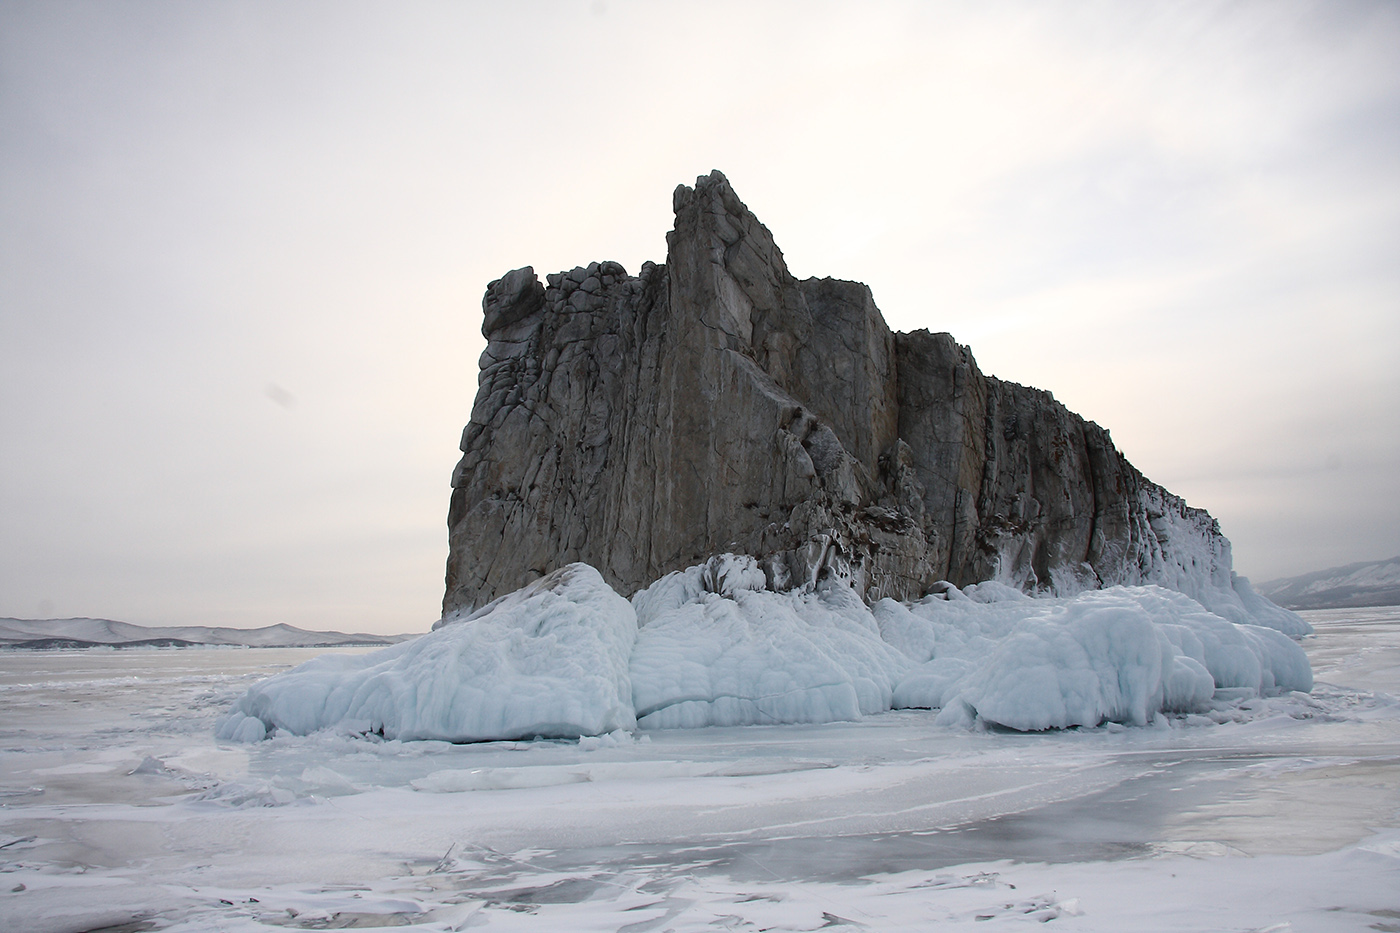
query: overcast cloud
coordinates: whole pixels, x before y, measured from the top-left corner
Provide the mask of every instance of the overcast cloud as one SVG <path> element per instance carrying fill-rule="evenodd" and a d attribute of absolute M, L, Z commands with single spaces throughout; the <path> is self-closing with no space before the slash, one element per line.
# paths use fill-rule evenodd
<path fill-rule="evenodd" d="M 482 291 L 505 271 L 529 263 L 542 273 L 613 258 L 630 269 L 664 257 L 672 187 L 718 167 L 775 235 L 794 273 L 866 281 L 893 328 L 945 330 L 971 346 L 984 372 L 1042 388 L 1103 426 L 1145 474 L 1219 518 L 1241 571 L 1257 581 L 1400 552 L 1400 7 L 1393 3 L 606 4 L 0 3 L 0 616 L 102 616 L 152 624 L 292 625 L 387 632 L 425 629 L 438 614 L 449 478 L 475 391 Z"/>

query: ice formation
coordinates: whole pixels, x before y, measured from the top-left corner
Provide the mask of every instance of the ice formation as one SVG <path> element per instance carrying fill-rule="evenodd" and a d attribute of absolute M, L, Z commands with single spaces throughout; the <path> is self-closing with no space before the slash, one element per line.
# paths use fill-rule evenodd
<path fill-rule="evenodd" d="M 1270 627 L 1230 623 L 1184 595 L 1159 587 L 1121 587 L 1086 592 L 1069 599 L 1035 599 L 993 582 L 903 606 L 887 599 L 876 607 L 883 631 L 917 660 L 931 645 L 932 653 L 897 685 L 895 701 L 898 706 L 940 708 L 940 723 L 984 722 L 1026 731 L 1097 724 L 1106 720 L 1141 725 L 1163 712 L 1189 712 L 1203 708 L 1219 689 L 1262 695 L 1313 688 L 1311 671 L 1301 647 Z"/>
<path fill-rule="evenodd" d="M 767 588 L 762 567 L 751 557 L 725 555 L 668 575 L 626 600 L 586 564 L 572 564 L 470 614 L 451 615 L 419 639 L 360 657 L 322 657 L 252 687 L 218 728 L 222 738 L 255 742 L 276 729 L 301 735 L 327 728 L 376 733 L 392 738 L 465 741 L 600 735 L 620 730 L 856 720 L 895 708 L 937 708 L 939 724 L 968 726 L 983 724 L 1027 730 L 1151 722 L 1162 714 L 1200 711 L 1217 699 L 1312 690 L 1312 673 L 1301 646 L 1275 628 L 1230 621 L 1183 594 L 1156 586 L 1116 587 L 1057 598 L 1035 598 L 996 582 L 943 590 L 914 603 L 884 599 L 868 607 L 839 576 L 781 593 Z M 1291 615 L 1254 596 L 1264 607 L 1265 622 Z"/>
<path fill-rule="evenodd" d="M 631 664 L 634 704 L 642 728 L 843 721 L 891 709 L 895 684 L 910 666 L 906 657 L 882 640 L 874 617 L 848 585 L 835 585 L 812 591 L 771 592 L 764 588 L 764 573 L 753 558 L 724 555 L 708 563 L 670 574 L 633 598 L 641 628 Z"/>
<path fill-rule="evenodd" d="M 427 636 L 366 655 L 321 657 L 251 687 L 217 729 L 221 738 L 256 741 L 275 728 L 301 735 L 334 726 L 378 733 L 390 738 L 466 741 L 542 736 L 565 737 L 602 734 L 635 726 L 627 664 L 636 636 L 636 616 L 629 602 L 614 592 L 590 566 L 573 563 L 467 617 L 451 618 Z"/>

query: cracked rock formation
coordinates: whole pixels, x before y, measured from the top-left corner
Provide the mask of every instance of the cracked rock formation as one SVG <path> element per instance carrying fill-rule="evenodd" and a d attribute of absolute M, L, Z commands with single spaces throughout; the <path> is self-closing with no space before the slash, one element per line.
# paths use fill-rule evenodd
<path fill-rule="evenodd" d="M 1217 608 L 1232 590 L 1230 546 L 1212 517 L 1144 478 L 1115 448 L 1107 430 L 1070 412 L 1048 393 L 983 375 L 968 349 L 943 332 L 891 333 L 865 285 L 827 278 L 798 281 L 789 272 L 771 234 L 741 202 L 723 175 L 716 171 L 676 190 L 666 264 L 646 263 L 635 277 L 614 262 L 597 262 L 539 280 L 531 267 L 514 270 L 489 285 L 485 298 L 479 388 L 454 472 L 444 613 L 478 607 L 573 561 L 587 562 L 625 596 L 666 574 L 728 551 L 758 557 L 770 587 L 779 590 L 831 580 L 855 587 L 865 599 L 918 599 L 946 580 L 958 586 L 995 578 L 1023 589 L 1065 592 L 1117 584 L 1160 583 Z"/>

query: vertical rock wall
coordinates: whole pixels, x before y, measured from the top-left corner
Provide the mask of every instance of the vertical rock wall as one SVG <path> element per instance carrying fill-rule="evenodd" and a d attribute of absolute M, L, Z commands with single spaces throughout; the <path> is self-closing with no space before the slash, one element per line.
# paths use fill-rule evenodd
<path fill-rule="evenodd" d="M 549 276 L 543 284 L 528 266 L 491 283 L 485 295 L 480 386 L 453 479 L 445 612 L 481 605 L 574 560 L 590 563 L 623 594 L 726 550 L 760 557 L 771 587 L 783 589 L 833 575 L 866 597 L 920 598 L 940 579 L 960 585 L 994 578 L 1025 588 L 1066 590 L 1155 581 L 1200 598 L 1230 591 L 1230 547 L 1211 518 L 1147 480 L 1114 449 L 1107 431 L 1072 414 L 1047 393 L 982 375 L 969 351 L 946 334 L 890 332 L 866 287 L 856 282 L 792 278 L 772 237 L 717 171 L 676 189 L 666 265 L 646 264 L 636 277 L 609 261 Z"/>

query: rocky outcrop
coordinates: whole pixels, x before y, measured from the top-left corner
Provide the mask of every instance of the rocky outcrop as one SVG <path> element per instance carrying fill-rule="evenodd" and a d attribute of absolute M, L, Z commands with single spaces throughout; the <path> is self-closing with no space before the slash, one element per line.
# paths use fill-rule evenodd
<path fill-rule="evenodd" d="M 588 562 L 623 594 L 724 551 L 755 556 L 774 590 L 836 579 L 865 597 L 919 598 L 944 580 L 961 585 L 995 578 L 1026 590 L 1070 591 L 1113 584 L 1160 583 L 1206 601 L 1231 589 L 1229 544 L 1212 518 L 1144 478 L 1114 447 L 1108 431 L 1071 413 L 1048 393 L 983 375 L 969 351 L 946 333 L 891 333 L 865 285 L 834 279 L 794 279 L 772 237 L 717 171 L 676 189 L 666 265 L 645 264 L 635 277 L 611 261 L 539 278 L 528 266 L 491 283 L 485 295 L 479 389 L 453 477 L 445 612 L 482 605 L 571 562 Z"/>

